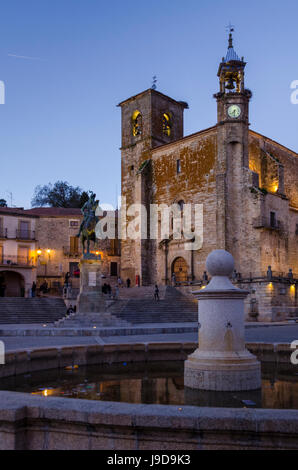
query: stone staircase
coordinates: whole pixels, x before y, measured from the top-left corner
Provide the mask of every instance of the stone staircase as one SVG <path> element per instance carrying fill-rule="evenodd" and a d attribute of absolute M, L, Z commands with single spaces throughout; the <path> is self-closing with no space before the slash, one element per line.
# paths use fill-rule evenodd
<path fill-rule="evenodd" d="M 106 327 L 127 327 L 132 325 L 125 320 L 119 318 L 115 315 L 108 312 L 101 312 L 99 313 L 73 313 L 66 317 L 55 322 L 55 327 L 62 328 L 83 328 Z"/>
<path fill-rule="evenodd" d="M 160 301 L 154 300 L 154 286 L 147 287 L 121 288 L 119 294 L 119 300 L 106 299 L 103 304 L 104 312 L 96 313 L 76 313 L 71 315 L 56 322 L 55 326 L 64 328 L 69 327 L 77 328 L 84 327 L 110 327 L 114 326 L 121 327 L 128 327 L 134 325 L 155 323 L 159 324 L 166 323 L 189 323 L 193 322 L 197 323 L 198 317 L 198 313 L 197 301 L 191 296 L 187 296 L 172 287 L 166 286 L 159 286 Z"/>
<path fill-rule="evenodd" d="M 46 324 L 53 323 L 66 315 L 66 307 L 63 299 L 46 297 L 42 298 L 26 298 L 0 297 L 0 324 Z"/>
<path fill-rule="evenodd" d="M 173 323 L 198 322 L 198 308 L 197 301 L 193 298 L 184 295 L 173 287 L 165 286 L 159 286 L 159 291 L 160 301 L 154 300 L 154 287 L 145 287 L 125 289 L 125 293 L 120 292 L 120 300 L 116 301 L 109 306 L 108 311 L 115 316 L 132 324 L 161 323 Z"/>
<path fill-rule="evenodd" d="M 138 287 L 128 288 L 124 287 L 119 289 L 119 299 L 122 300 L 131 300 L 131 299 L 135 300 L 139 299 L 143 300 L 146 299 L 154 299 L 154 291 L 155 287 L 153 286 L 141 286 L 143 287 Z M 158 286 L 159 290 L 159 295 L 160 299 L 164 299 L 167 291 L 170 288 L 166 286 Z M 176 291 L 176 289 L 173 290 Z"/>

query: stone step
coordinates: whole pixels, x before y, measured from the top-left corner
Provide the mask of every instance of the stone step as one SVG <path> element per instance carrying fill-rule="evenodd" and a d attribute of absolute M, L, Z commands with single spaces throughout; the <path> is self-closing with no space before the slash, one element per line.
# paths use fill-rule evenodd
<path fill-rule="evenodd" d="M 4 298 L 0 298 L 0 324 L 49 323 L 53 323 L 59 319 L 63 318 L 66 314 L 66 307 L 63 299 L 53 298 L 12 298 L 6 297 Z"/>
<path fill-rule="evenodd" d="M 56 327 L 73 327 L 77 328 L 84 327 L 91 327 L 98 326 L 102 327 L 107 326 L 131 326 L 131 324 L 125 320 L 105 312 L 97 314 L 93 313 L 89 314 L 77 313 L 72 314 L 65 318 L 57 321 L 55 324 Z"/>
<path fill-rule="evenodd" d="M 160 301 L 143 299 L 130 299 L 124 305 L 121 300 L 117 309 L 115 305 L 110 307 L 110 311 L 120 319 L 123 319 L 133 324 L 148 323 L 164 323 L 197 322 L 198 318 L 198 305 L 196 300 L 184 296 L 179 292 L 172 288 L 167 288 L 165 292 L 165 299 Z M 121 309 L 121 304 L 124 307 Z"/>

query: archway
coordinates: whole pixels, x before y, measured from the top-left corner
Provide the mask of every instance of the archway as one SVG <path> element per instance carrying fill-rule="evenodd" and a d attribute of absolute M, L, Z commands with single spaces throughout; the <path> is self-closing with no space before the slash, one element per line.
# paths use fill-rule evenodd
<path fill-rule="evenodd" d="M 13 271 L 0 271 L 0 297 L 24 297 L 25 293 L 25 284 L 24 277 L 20 273 Z"/>
<path fill-rule="evenodd" d="M 186 282 L 188 279 L 188 267 L 186 262 L 184 258 L 180 257 L 179 257 L 174 260 L 174 261 L 172 265 L 172 276 L 174 273 L 176 282 L 179 283 Z"/>

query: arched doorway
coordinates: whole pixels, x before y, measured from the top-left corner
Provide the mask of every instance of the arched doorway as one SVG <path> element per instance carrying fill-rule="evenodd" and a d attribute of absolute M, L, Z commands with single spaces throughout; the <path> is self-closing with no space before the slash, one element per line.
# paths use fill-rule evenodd
<path fill-rule="evenodd" d="M 24 277 L 20 273 L 13 271 L 0 271 L 0 296 L 5 297 L 24 297 L 25 293 L 25 286 Z"/>
<path fill-rule="evenodd" d="M 188 269 L 187 264 L 184 258 L 180 257 L 179 257 L 174 260 L 172 267 L 172 275 L 175 274 L 175 279 L 177 283 L 187 282 L 188 278 Z"/>

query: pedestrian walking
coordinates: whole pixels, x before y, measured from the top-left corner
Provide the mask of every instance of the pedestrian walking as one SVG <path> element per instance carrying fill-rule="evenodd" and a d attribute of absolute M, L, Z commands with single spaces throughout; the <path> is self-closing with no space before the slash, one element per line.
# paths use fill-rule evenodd
<path fill-rule="evenodd" d="M 159 289 L 157 285 L 155 285 L 154 295 L 154 299 L 156 300 L 159 300 Z"/>

